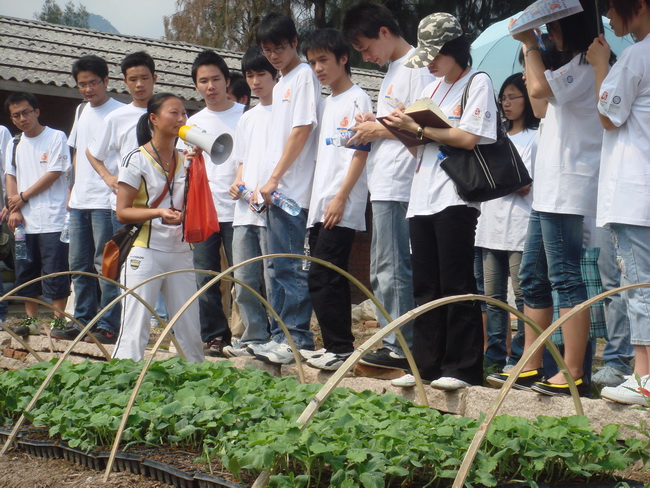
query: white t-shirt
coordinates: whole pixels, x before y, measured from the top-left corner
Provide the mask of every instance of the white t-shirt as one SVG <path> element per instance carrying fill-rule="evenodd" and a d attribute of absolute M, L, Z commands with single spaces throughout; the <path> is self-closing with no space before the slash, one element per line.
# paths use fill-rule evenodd
<path fill-rule="evenodd" d="M 321 100 L 321 86 L 308 64 L 302 63 L 280 79 L 273 89 L 272 120 L 272 132 L 270 136 L 268 150 L 269 155 L 266 165 L 266 181 L 271 175 L 285 149 L 290 133 L 294 127 L 311 125 L 312 129 L 303 149 L 290 167 L 281 178 L 277 190 L 295 201 L 303 208 L 308 208 L 315 165 L 316 151 L 316 131 L 318 124 L 317 110 Z"/>
<path fill-rule="evenodd" d="M 602 149 L 602 158 L 598 191 L 598 204 L 597 223 L 600 227 L 610 223 L 618 223 L 650 227 L 650 35 L 638 43 L 625 49 L 602 84 L 598 110 L 612 121 L 619 128 L 605 132 Z"/>
<path fill-rule="evenodd" d="M 8 158 L 12 157 L 13 146 L 12 142 L 13 138 L 9 130 L 4 126 L 0 126 L 0 162 L 1 180 L 3 196 L 7 195 L 6 194 L 6 166 L 5 161 L 8 153 Z M 3 201 L 0 206 L 4 205 Z M 10 158 L 8 163 L 10 163 Z"/>
<path fill-rule="evenodd" d="M 414 172 L 416 165 L 415 159 L 403 143 L 395 139 L 382 139 L 373 140 L 367 163 L 368 175 L 368 184 L 372 201 L 408 201 Z M 398 101 L 407 106 L 420 97 L 423 89 L 435 79 L 429 72 L 427 68 L 414 69 L 405 67 L 404 63 L 416 48 L 412 48 L 407 54 L 389 64 L 388 70 L 382 82 L 377 103 L 377 117 L 386 116 L 395 110 Z"/>
<path fill-rule="evenodd" d="M 134 149 L 138 147 L 136 127 L 141 116 L 146 113 L 146 108 L 136 107 L 131 103 L 115 110 L 105 117 L 101 126 L 96 132 L 93 140 L 88 149 L 93 156 L 102 162 L 112 175 L 116 175 L 123 159 Z M 111 193 L 111 207 L 115 209 L 115 195 Z M 103 180 L 102 184 L 106 186 Z"/>
<path fill-rule="evenodd" d="M 113 193 L 89 162 L 86 153 L 86 149 L 92 142 L 96 132 L 102 125 L 103 120 L 110 113 L 125 105 L 115 99 L 109 98 L 107 102 L 97 107 L 93 107 L 86 103 L 80 108 L 78 118 L 76 113 L 74 124 L 68 139 L 68 145 L 77 149 L 75 160 L 75 181 L 71 193 L 69 207 L 77 209 L 111 209 L 111 197 Z M 114 162 L 119 158 L 119 154 L 115 151 L 107 160 Z M 117 166 L 110 172 L 115 173 Z"/>
<path fill-rule="evenodd" d="M 459 119 L 462 96 L 467 83 L 476 70 L 472 69 L 455 83 L 449 84 L 442 78 L 437 79 L 423 90 L 420 98 L 429 97 L 435 92 L 432 99 L 448 117 L 451 125 L 479 137 L 477 144 L 488 144 L 496 141 L 498 113 L 492 84 L 490 78 L 484 74 L 479 74 L 473 79 L 464 112 Z M 464 205 L 476 208 L 481 208 L 477 202 L 467 202 L 459 196 L 455 185 L 440 165 L 441 161 L 438 156 L 440 152 L 440 144 L 433 142 L 420 147 L 418 153 L 419 170 L 414 174 L 407 217 L 408 218 L 418 215 L 433 215 L 451 206 Z"/>
<path fill-rule="evenodd" d="M 172 201 L 174 209 L 183 209 L 186 174 L 182 158 L 179 152 L 173 180 L 170 186 L 173 194 L 171 200 L 167 183 L 167 173 L 144 148 L 140 147 L 127 155 L 120 166 L 118 180 L 139 190 L 133 203 L 133 208 L 150 208 L 164 191 L 166 195 L 156 208 L 170 208 Z M 191 249 L 189 243 L 182 242 L 183 232 L 182 225 L 164 225 L 161 218 L 146 221 L 142 227 L 134 246 L 172 252 L 185 252 Z"/>
<path fill-rule="evenodd" d="M 553 72 L 546 71 L 546 77 L 552 90 L 554 97 L 548 99 L 548 106 L 543 131 L 541 132 L 536 160 L 533 189 L 533 209 L 542 212 L 579 215 L 595 217 L 599 166 L 603 133 L 603 129 L 594 106 L 595 80 L 593 69 L 589 64 L 580 64 L 581 55 L 577 55 L 566 65 Z"/>
<path fill-rule="evenodd" d="M 233 222 L 235 203 L 230 197 L 228 191 L 235 178 L 237 167 L 231 155 L 225 162 L 219 165 L 213 164 L 208 154 L 204 152 L 205 164 L 215 207 L 220 222 Z M 210 134 L 220 135 L 226 133 L 234 137 L 238 122 L 244 111 L 245 106 L 235 102 L 230 109 L 218 112 L 206 108 L 187 119 L 187 125 L 196 125 Z M 184 147 L 183 141 L 179 139 L 179 147 Z"/>
<path fill-rule="evenodd" d="M 243 114 L 238 123 L 233 147 L 232 158 L 236 166 L 243 164 L 242 173 L 242 179 L 249 190 L 257 191 L 265 183 L 264 176 L 264 165 L 267 155 L 267 147 L 272 128 L 271 124 L 272 112 L 272 105 L 263 106 L 259 104 Z M 257 213 L 249 208 L 248 202 L 242 198 L 236 201 L 233 226 L 252 225 L 266 227 L 265 215 Z M 263 201 L 258 192 L 257 197 L 258 202 Z"/>
<path fill-rule="evenodd" d="M 311 227 L 323 221 L 326 208 L 333 198 L 337 194 L 347 175 L 355 150 L 344 147 L 337 147 L 333 145 L 326 145 L 325 138 L 334 136 L 337 132 L 346 130 L 353 125 L 355 112 L 361 110 L 364 114 L 372 111 L 372 103 L 368 95 L 355 84 L 349 90 L 336 96 L 329 95 L 320 106 L 317 159 L 308 217 L 307 226 Z M 336 225 L 361 231 L 365 231 L 365 212 L 368 193 L 366 170 L 364 169 L 347 199 L 342 220 Z"/>
<path fill-rule="evenodd" d="M 23 192 L 33 185 L 48 172 L 62 172 L 61 176 L 47 189 L 37 195 L 31 197 L 21 209 L 25 221 L 24 226 L 27 234 L 37 234 L 58 232 L 62 230 L 66 212 L 67 192 L 67 187 L 64 174 L 70 166 L 70 153 L 66 141 L 66 137 L 63 132 L 45 127 L 42 133 L 35 137 L 31 138 L 23 134 L 17 148 L 15 169 L 11 164 L 13 142 L 8 144 L 5 159 L 6 173 L 16 177 L 18 192 Z"/>
<path fill-rule="evenodd" d="M 532 208 L 532 190 L 525 196 L 521 196 L 515 193 L 482 203 L 476 233 L 475 246 L 496 250 L 511 251 L 523 251 L 530 212 Z M 510 137 L 530 174 L 533 174 L 534 155 L 537 149 L 536 140 L 537 130 L 525 130 Z"/>

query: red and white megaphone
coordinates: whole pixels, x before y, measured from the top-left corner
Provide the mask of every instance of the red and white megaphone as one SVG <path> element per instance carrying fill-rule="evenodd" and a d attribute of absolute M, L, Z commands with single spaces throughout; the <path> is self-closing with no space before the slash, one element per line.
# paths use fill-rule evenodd
<path fill-rule="evenodd" d="M 195 146 L 204 151 L 210 156 L 212 163 L 218 165 L 224 163 L 230 156 L 233 146 L 233 140 L 230 134 L 226 133 L 219 135 L 210 134 L 196 125 L 186 126 L 179 128 L 179 137 L 189 145 Z"/>

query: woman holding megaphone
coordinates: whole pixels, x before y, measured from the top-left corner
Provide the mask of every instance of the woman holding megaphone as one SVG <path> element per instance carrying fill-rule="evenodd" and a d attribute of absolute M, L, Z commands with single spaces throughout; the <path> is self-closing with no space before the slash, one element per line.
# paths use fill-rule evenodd
<path fill-rule="evenodd" d="M 186 122 L 185 108 L 176 96 L 166 93 L 153 95 L 147 104 L 147 111 L 138 122 L 137 128 L 139 147 L 125 157 L 119 170 L 117 205 L 117 218 L 121 224 L 140 224 L 140 231 L 121 271 L 121 281 L 128 289 L 151 277 L 169 271 L 193 268 L 191 246 L 182 240 L 181 211 L 183 204 L 186 174 L 182 155 L 176 148 L 176 139 L 179 130 Z M 138 361 L 143 359 L 144 350 L 149 338 L 149 312 L 142 303 L 130 295 L 126 295 L 122 315 L 122 327 L 114 353 L 114 358 L 128 358 Z M 196 291 L 196 282 L 192 273 L 180 273 L 153 280 L 135 290 L 147 303 L 154 304 L 161 291 L 169 312 L 172 317 Z M 198 303 L 194 301 L 178 320 L 174 328 L 175 337 L 188 360 L 198 362 L 204 360 L 203 345 L 200 337 Z"/>

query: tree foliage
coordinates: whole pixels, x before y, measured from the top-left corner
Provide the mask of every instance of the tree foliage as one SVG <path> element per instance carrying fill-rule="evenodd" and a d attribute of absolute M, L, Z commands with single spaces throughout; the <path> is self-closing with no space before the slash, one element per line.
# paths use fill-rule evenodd
<path fill-rule="evenodd" d="M 85 6 L 81 4 L 75 6 L 71 0 L 62 9 L 55 0 L 45 0 L 41 10 L 34 15 L 37 20 L 63 25 L 88 28 L 89 26 L 89 14 Z"/>
<path fill-rule="evenodd" d="M 163 18 L 166 39 L 198 44 L 215 48 L 243 51 L 255 42 L 255 29 L 260 20 L 266 12 L 268 4 L 265 0 L 176 0 L 177 12 Z"/>
<path fill-rule="evenodd" d="M 243 51 L 255 43 L 255 29 L 261 18 L 271 10 L 289 14 L 295 19 L 300 37 L 316 29 L 328 27 L 340 28 L 347 8 L 358 0 L 280 0 L 272 5 L 262 0 L 176 0 L 177 12 L 164 18 L 166 39 L 181 41 L 219 48 Z M 449 12 L 457 17 L 469 36 L 474 39 L 492 23 L 510 16 L 526 7 L 532 0 L 374 0 L 385 4 L 391 11 L 401 26 L 405 39 L 413 45 L 417 44 L 417 26 L 422 18 L 434 12 Z M 358 64 L 359 60 L 355 55 L 352 64 Z"/>

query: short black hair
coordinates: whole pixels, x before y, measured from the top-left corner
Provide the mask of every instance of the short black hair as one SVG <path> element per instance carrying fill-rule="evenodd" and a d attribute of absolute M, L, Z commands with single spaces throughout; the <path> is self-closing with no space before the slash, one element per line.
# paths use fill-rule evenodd
<path fill-rule="evenodd" d="M 121 63 L 120 67 L 122 73 L 126 78 L 126 71 L 130 68 L 139 66 L 143 66 L 147 67 L 150 71 L 153 76 L 155 73 L 155 63 L 153 59 L 149 54 L 144 51 L 137 51 L 126 56 Z"/>
<path fill-rule="evenodd" d="M 595 0 L 580 0 L 583 11 L 558 20 L 562 32 L 563 46 L 563 50 L 573 53 L 579 52 L 585 53 L 595 38 L 599 36 L 599 32 L 603 32 L 603 28 L 602 17 L 599 15 Z"/>
<path fill-rule="evenodd" d="M 10 114 L 10 106 L 18 104 L 25 101 L 35 110 L 40 108 L 37 98 L 33 94 L 24 92 L 15 92 L 10 94 L 4 103 L 4 107 L 7 114 Z"/>
<path fill-rule="evenodd" d="M 247 97 L 250 104 L 251 90 L 243 75 L 238 72 L 234 72 L 231 76 L 230 80 L 230 84 L 228 87 L 228 91 L 238 100 L 245 96 Z"/>
<path fill-rule="evenodd" d="M 347 56 L 347 61 L 345 65 L 346 74 L 351 75 L 350 60 L 350 46 L 342 32 L 340 30 L 332 28 L 325 28 L 314 32 L 302 43 L 302 53 L 307 56 L 307 50 L 316 51 L 321 50 L 333 53 L 337 61 L 340 61 L 343 56 Z"/>
<path fill-rule="evenodd" d="M 268 42 L 278 45 L 288 42 L 291 43 L 298 38 L 298 35 L 294 21 L 287 15 L 276 12 L 271 12 L 262 18 L 257 28 L 256 37 L 256 41 L 258 45 Z"/>
<path fill-rule="evenodd" d="M 512 85 L 520 91 L 524 96 L 524 102 L 523 125 L 526 130 L 538 128 L 540 120 L 534 114 L 522 73 L 516 73 L 506 78 L 500 89 L 498 97 L 500 101 L 503 96 L 504 92 L 507 87 Z M 512 128 L 512 121 L 506 119 L 506 127 L 508 131 Z"/>
<path fill-rule="evenodd" d="M 205 50 L 197 55 L 192 65 L 191 74 L 195 86 L 197 82 L 197 71 L 200 66 L 215 65 L 222 73 L 227 82 L 230 78 L 230 71 L 224 59 L 214 51 L 210 50 Z"/>
<path fill-rule="evenodd" d="M 244 54 L 241 61 L 241 69 L 243 76 L 249 71 L 255 72 L 264 71 L 268 71 L 275 80 L 278 72 L 272 65 L 262 51 L 258 46 L 251 46 Z"/>
<path fill-rule="evenodd" d="M 96 75 L 103 80 L 108 76 L 108 66 L 106 61 L 101 57 L 94 55 L 87 55 L 78 59 L 73 63 L 71 71 L 73 78 L 77 81 L 78 74 L 83 71 L 89 71 Z"/>
<path fill-rule="evenodd" d="M 378 39 L 381 27 L 385 27 L 395 36 L 402 37 L 402 31 L 398 23 L 388 8 L 384 5 L 363 0 L 352 6 L 346 10 L 343 21 L 343 26 L 342 30 L 349 41 L 355 44 L 359 36 L 363 36 L 370 39 Z"/>
<path fill-rule="evenodd" d="M 461 36 L 445 43 L 439 51 L 440 54 L 453 57 L 457 64 L 464 70 L 472 64 L 471 49 L 471 44 L 469 40 L 465 35 L 461 35 Z"/>
<path fill-rule="evenodd" d="M 628 23 L 635 17 L 638 12 L 638 8 L 639 0 L 608 0 L 608 7 L 613 8 L 622 19 L 624 26 L 627 27 Z M 650 0 L 644 0 L 647 6 L 650 8 Z"/>

